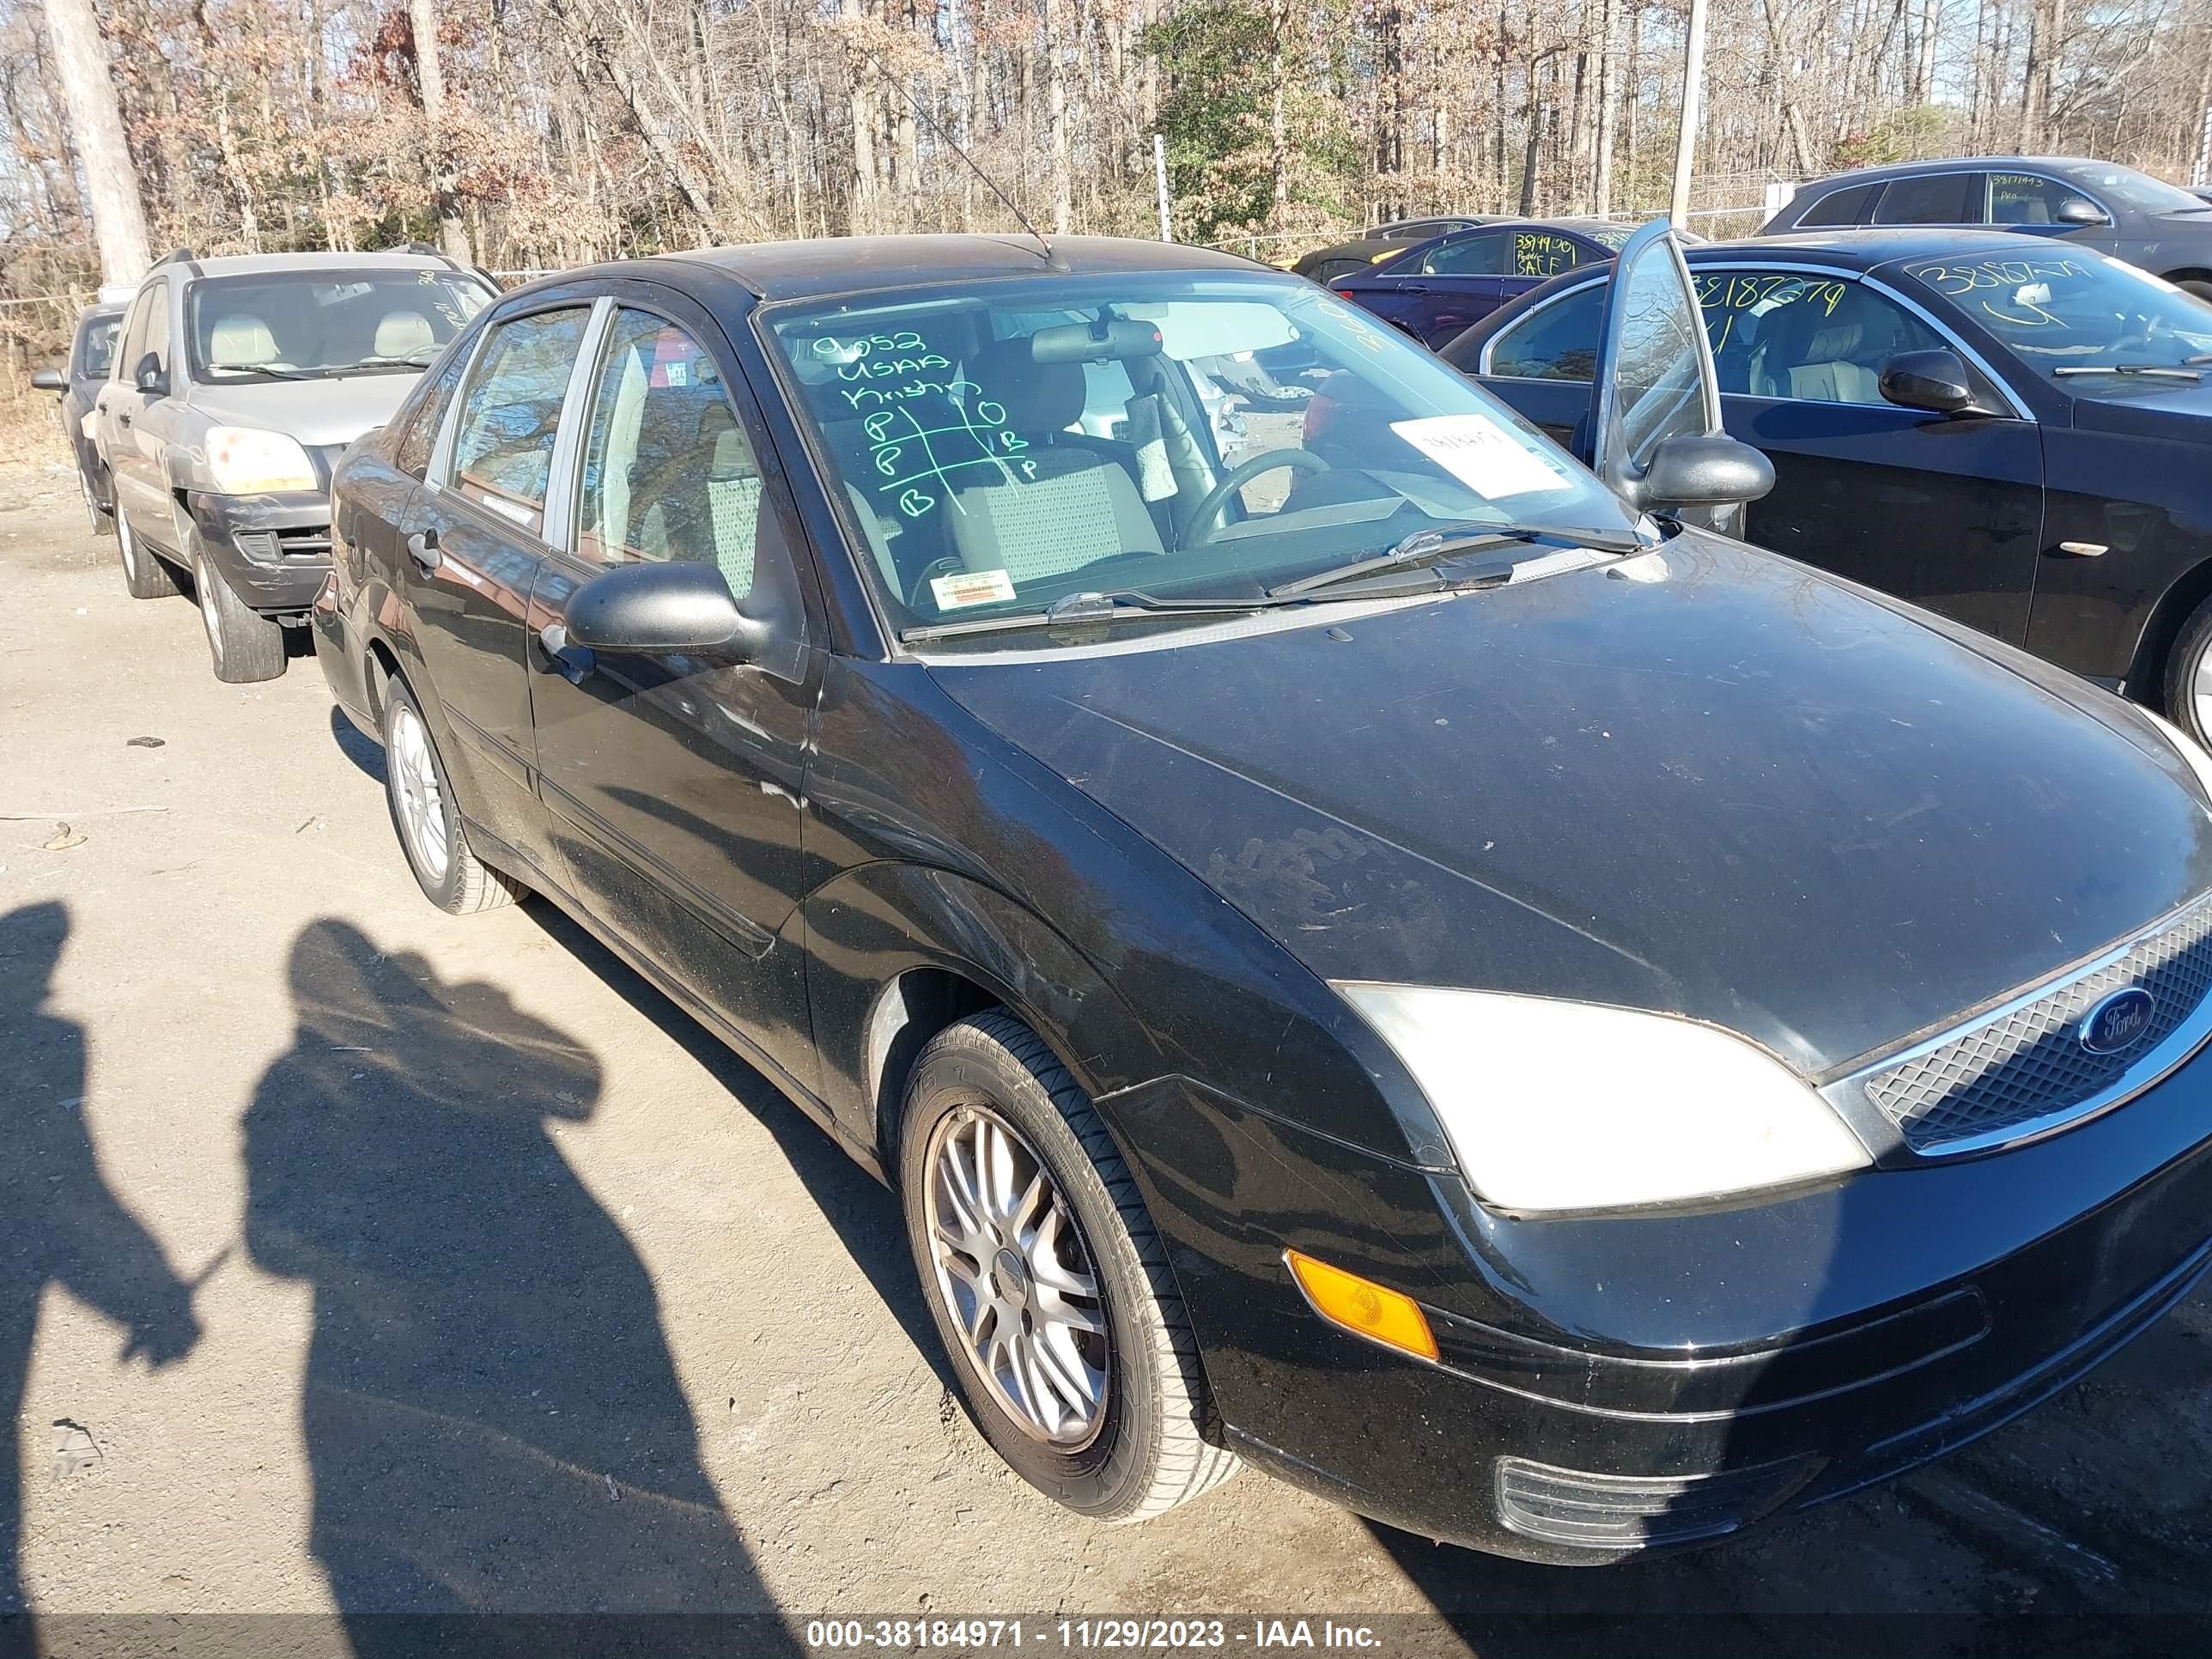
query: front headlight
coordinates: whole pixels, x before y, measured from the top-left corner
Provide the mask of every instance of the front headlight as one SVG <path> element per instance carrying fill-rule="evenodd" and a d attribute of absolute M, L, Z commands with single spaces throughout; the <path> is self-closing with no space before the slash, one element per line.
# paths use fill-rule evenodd
<path fill-rule="evenodd" d="M 2212 755 L 2176 726 L 2149 708 L 2138 708 L 2140 712 L 2154 723 L 2195 776 L 2208 799 L 2212 799 Z"/>
<path fill-rule="evenodd" d="M 292 436 L 272 431 L 222 426 L 210 429 L 204 443 L 210 476 L 219 493 L 238 495 L 318 489 L 319 484 L 305 449 Z"/>
<path fill-rule="evenodd" d="M 1500 1208 L 1528 1212 L 1608 1209 L 1705 1199 L 1826 1176 L 1869 1164 L 1869 1152 L 1820 1097 L 1780 1063 L 1740 1037 L 1685 1019 L 1589 1004 L 1493 993 L 1364 982 L 1334 984 L 1403 1060 L 1434 1108 L 1467 1178 L 1480 1198 Z"/>

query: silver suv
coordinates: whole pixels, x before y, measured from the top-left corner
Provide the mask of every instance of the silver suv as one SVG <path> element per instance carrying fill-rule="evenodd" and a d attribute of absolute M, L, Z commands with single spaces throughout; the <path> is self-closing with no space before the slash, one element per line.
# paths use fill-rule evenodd
<path fill-rule="evenodd" d="M 259 255 L 199 259 L 185 249 L 159 261 L 139 288 L 94 407 L 94 441 L 129 592 L 139 599 L 176 593 L 178 568 L 188 573 L 202 611 L 217 678 L 233 683 L 270 679 L 284 671 L 284 625 L 301 623 L 329 567 L 331 463 L 351 441 L 388 420 L 428 363 L 496 292 L 489 278 L 430 250 Z"/>

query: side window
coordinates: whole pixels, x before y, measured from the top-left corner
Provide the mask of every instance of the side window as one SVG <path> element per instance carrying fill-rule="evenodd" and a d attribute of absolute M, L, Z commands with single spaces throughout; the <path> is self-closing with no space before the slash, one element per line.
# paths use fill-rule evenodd
<path fill-rule="evenodd" d="M 1528 277 L 1549 277 L 1576 270 L 1581 259 L 1581 247 L 1573 239 L 1553 233 L 1522 231 L 1514 233 L 1510 274 Z"/>
<path fill-rule="evenodd" d="M 1847 227 L 1867 222 L 1874 198 L 1883 187 L 1879 184 L 1866 184 L 1835 191 L 1813 203 L 1795 222 L 1804 228 Z"/>
<path fill-rule="evenodd" d="M 583 462 L 576 551 L 584 561 L 609 564 L 641 560 L 685 560 L 717 565 L 736 598 L 744 601 L 756 586 L 756 549 L 763 534 L 775 537 L 776 515 L 763 510 L 763 480 L 756 453 L 711 355 L 683 328 L 647 313 L 626 308 L 617 311 L 596 385 Z"/>
<path fill-rule="evenodd" d="M 1981 217 L 1982 173 L 1964 172 L 1932 174 L 1893 180 L 1887 185 L 1872 221 L 1879 225 L 1942 224 L 1978 223 Z"/>
<path fill-rule="evenodd" d="M 1944 348 L 1947 343 L 1936 331 L 1896 302 L 1855 281 L 1784 271 L 1735 270 L 1700 275 L 1698 287 L 1722 392 L 1778 399 L 1868 404 L 1884 404 L 1878 384 L 1882 362 L 1899 352 Z"/>
<path fill-rule="evenodd" d="M 425 478 L 443 417 L 471 355 L 465 349 L 456 352 L 423 396 L 417 399 L 414 412 L 393 453 L 398 469 L 419 480 Z"/>
<path fill-rule="evenodd" d="M 1594 374 L 1607 284 L 1599 282 L 1532 313 L 1495 338 L 1488 373 L 1497 376 L 1589 382 Z M 1464 373 L 1477 372 L 1474 357 L 1460 362 L 1448 350 L 1445 356 Z"/>
<path fill-rule="evenodd" d="M 155 283 L 149 291 L 149 308 L 147 322 L 147 330 L 143 352 L 155 356 L 165 374 L 170 368 L 170 298 L 167 283 Z"/>
<path fill-rule="evenodd" d="M 1994 173 L 1988 175 L 1988 222 L 1996 225 L 2047 225 L 2057 222 L 2057 210 L 2061 204 L 2081 192 L 2056 181 L 2039 176 Z"/>
<path fill-rule="evenodd" d="M 528 315 L 495 327 L 465 395 L 453 459 L 453 483 L 461 493 L 533 532 L 541 532 L 550 460 L 561 418 L 565 388 L 589 313 L 583 307 Z"/>
<path fill-rule="evenodd" d="M 149 319 L 155 296 L 164 291 L 161 284 L 156 284 L 140 291 L 128 315 L 123 337 L 124 343 L 120 360 L 116 366 L 116 374 L 127 382 L 134 378 L 137 363 L 143 354 Z"/>
<path fill-rule="evenodd" d="M 1429 250 L 1418 262 L 1418 274 L 1498 275 L 1509 270 L 1510 236 L 1503 233 L 1473 234 L 1451 240 Z"/>

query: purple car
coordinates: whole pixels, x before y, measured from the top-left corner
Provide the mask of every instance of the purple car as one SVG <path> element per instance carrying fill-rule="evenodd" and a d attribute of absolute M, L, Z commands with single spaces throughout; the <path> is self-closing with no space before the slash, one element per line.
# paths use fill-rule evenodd
<path fill-rule="evenodd" d="M 1331 282 L 1333 289 L 1429 346 L 1436 349 L 1505 302 L 1550 279 L 1589 264 L 1609 261 L 1636 228 L 1595 218 L 1549 221 L 1511 221 L 1461 230 L 1413 246 L 1390 261 Z"/>

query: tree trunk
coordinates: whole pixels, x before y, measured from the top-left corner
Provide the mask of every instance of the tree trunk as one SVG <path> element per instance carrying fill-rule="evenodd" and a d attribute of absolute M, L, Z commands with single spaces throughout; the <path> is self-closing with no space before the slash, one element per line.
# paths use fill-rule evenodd
<path fill-rule="evenodd" d="M 465 264 L 475 263 L 468 233 L 456 201 L 453 173 L 446 155 L 444 140 L 444 86 L 437 42 L 436 0 L 409 0 L 418 86 L 421 94 L 425 125 L 424 154 L 426 174 L 436 218 L 440 246 L 448 255 Z"/>
<path fill-rule="evenodd" d="M 853 160 L 850 202 L 847 221 L 848 233 L 857 234 L 874 229 L 874 201 L 877 173 L 872 90 L 875 70 L 872 63 L 856 51 L 848 53 L 849 106 Z M 840 15 L 850 27 L 864 20 L 862 0 L 840 0 Z"/>
<path fill-rule="evenodd" d="M 1592 212 L 1601 218 L 1612 212 L 1613 167 L 1618 88 L 1618 62 L 1615 40 L 1618 29 L 1620 0 L 1604 0 L 1600 15 Z"/>
<path fill-rule="evenodd" d="M 73 141 L 83 162 L 88 198 L 106 283 L 134 285 L 150 265 L 148 233 L 137 176 L 126 144 L 104 41 L 89 0 L 45 0 L 46 20 L 62 82 Z"/>
<path fill-rule="evenodd" d="M 1044 29 L 1053 232 L 1056 234 L 1067 234 L 1073 224 L 1072 184 L 1064 42 L 1063 0 L 1044 0 Z"/>

